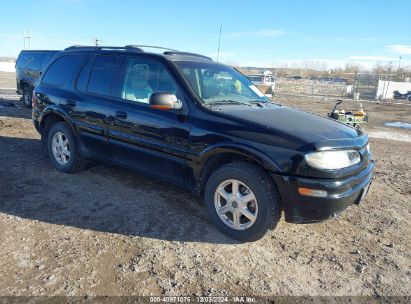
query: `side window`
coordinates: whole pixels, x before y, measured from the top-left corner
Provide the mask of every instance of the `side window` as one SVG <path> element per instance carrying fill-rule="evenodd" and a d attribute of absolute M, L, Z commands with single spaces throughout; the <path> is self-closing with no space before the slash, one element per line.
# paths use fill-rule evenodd
<path fill-rule="evenodd" d="M 88 83 L 88 92 L 103 95 L 109 95 L 112 84 L 115 76 L 118 60 L 118 56 L 108 55 L 96 55 Z"/>
<path fill-rule="evenodd" d="M 41 68 L 42 62 L 42 58 L 43 54 L 41 53 L 33 53 L 28 63 L 28 68 L 34 70 L 40 70 Z"/>
<path fill-rule="evenodd" d="M 77 84 L 76 86 L 77 90 L 84 92 L 88 91 L 87 90 L 88 85 L 90 76 L 90 73 L 94 58 L 94 56 L 90 56 L 85 64 L 82 69 L 77 80 Z"/>
<path fill-rule="evenodd" d="M 44 70 L 47 66 L 51 60 L 56 54 L 55 53 L 51 53 L 47 52 L 43 54 L 42 63 L 41 69 Z"/>
<path fill-rule="evenodd" d="M 50 67 L 47 70 L 42 80 L 42 84 L 44 83 L 49 85 L 58 86 L 62 86 L 73 73 L 75 70 L 80 60 L 81 55 L 66 55 L 61 57 L 60 57 L 52 63 Z"/>
<path fill-rule="evenodd" d="M 21 52 L 18 58 L 16 65 L 19 68 L 25 68 L 28 64 L 31 59 L 30 54 L 26 52 Z"/>
<path fill-rule="evenodd" d="M 123 81 L 121 89 L 121 98 L 132 101 L 144 103 L 149 103 L 149 99 L 152 93 L 157 92 L 169 92 L 177 95 L 177 85 L 163 64 L 156 61 L 133 57 L 128 57 L 126 61 Z"/>

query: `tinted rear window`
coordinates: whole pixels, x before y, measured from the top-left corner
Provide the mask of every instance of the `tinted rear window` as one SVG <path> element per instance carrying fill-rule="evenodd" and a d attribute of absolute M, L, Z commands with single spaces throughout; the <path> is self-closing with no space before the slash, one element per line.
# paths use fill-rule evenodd
<path fill-rule="evenodd" d="M 26 66 L 28 61 L 29 61 L 29 57 L 27 53 L 25 52 L 21 52 L 17 60 L 16 65 L 17 67 L 21 68 Z"/>
<path fill-rule="evenodd" d="M 17 67 L 20 68 L 27 68 L 37 70 L 41 69 L 42 53 L 38 52 L 21 52 L 18 59 L 17 63 Z"/>
<path fill-rule="evenodd" d="M 118 56 L 108 55 L 97 55 L 93 65 L 88 83 L 88 92 L 103 95 L 109 95 L 110 91 L 115 75 L 118 60 Z"/>
<path fill-rule="evenodd" d="M 51 60 L 56 54 L 57 53 L 50 52 L 46 52 L 43 54 L 42 63 L 42 70 L 44 70 L 47 66 Z"/>
<path fill-rule="evenodd" d="M 43 53 L 32 53 L 31 56 L 31 58 L 28 63 L 28 68 L 34 70 L 41 70 L 42 60 Z"/>
<path fill-rule="evenodd" d="M 87 61 L 84 65 L 78 77 L 77 82 L 77 86 L 76 84 L 77 90 L 85 92 L 87 91 L 87 88 L 90 75 L 91 68 L 94 60 L 94 56 L 90 56 Z"/>
<path fill-rule="evenodd" d="M 59 57 L 56 61 L 55 60 L 47 70 L 42 80 L 42 83 L 55 86 L 62 86 L 73 73 L 75 70 L 80 60 L 81 55 L 64 55 L 66 56 Z"/>

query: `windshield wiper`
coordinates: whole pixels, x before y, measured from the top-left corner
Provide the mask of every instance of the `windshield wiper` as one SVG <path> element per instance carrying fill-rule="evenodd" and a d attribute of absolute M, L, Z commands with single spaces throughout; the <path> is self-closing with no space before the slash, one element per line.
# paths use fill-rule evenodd
<path fill-rule="evenodd" d="M 249 101 L 255 103 L 256 105 L 260 107 L 264 107 L 268 104 L 272 103 L 271 101 L 267 100 L 260 100 L 256 99 L 256 100 Z"/>
<path fill-rule="evenodd" d="M 232 104 L 230 103 L 237 104 L 241 104 L 249 106 L 253 106 L 256 105 L 250 102 L 234 100 L 218 100 L 220 101 L 206 102 L 204 103 L 208 105 L 217 104 Z"/>

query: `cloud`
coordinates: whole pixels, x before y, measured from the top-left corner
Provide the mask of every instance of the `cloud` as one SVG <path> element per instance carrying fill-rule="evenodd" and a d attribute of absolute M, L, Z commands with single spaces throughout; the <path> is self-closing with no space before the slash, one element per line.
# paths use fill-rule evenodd
<path fill-rule="evenodd" d="M 31 37 L 31 39 L 41 41 L 45 41 L 59 43 L 77 44 L 89 44 L 92 42 L 82 42 L 77 40 L 73 40 L 55 39 L 51 38 L 35 37 Z"/>
<path fill-rule="evenodd" d="M 14 35 L 4 34 L 0 34 L 0 37 L 14 39 L 23 39 L 23 35 Z"/>
<path fill-rule="evenodd" d="M 349 59 L 352 60 L 356 60 L 373 61 L 395 61 L 399 59 L 394 57 L 378 56 L 350 56 Z"/>
<path fill-rule="evenodd" d="M 275 37 L 283 35 L 287 32 L 277 29 L 266 29 L 264 30 L 250 31 L 240 32 L 236 32 L 224 35 L 224 37 L 229 38 L 248 37 Z"/>
<path fill-rule="evenodd" d="M 76 40 L 70 40 L 60 39 L 48 38 L 44 37 L 34 36 L 29 33 L 26 33 L 26 34 L 30 39 L 30 41 L 35 41 L 33 40 L 42 41 L 59 43 L 78 44 L 89 44 L 93 43 L 91 41 L 87 42 L 83 41 L 83 42 Z M 24 35 L 14 35 L 4 34 L 0 34 L 0 37 L 11 39 L 24 39 Z"/>
<path fill-rule="evenodd" d="M 254 60 L 248 61 L 242 61 L 237 65 L 244 67 L 248 67 L 273 68 L 304 68 L 308 67 L 316 69 L 339 68 L 344 67 L 347 61 L 343 60 L 339 60 L 316 58 L 309 59 L 284 59 L 272 61 L 271 62 Z"/>
<path fill-rule="evenodd" d="M 409 55 L 411 55 L 411 45 L 388 45 L 387 47 L 393 52 L 400 54 Z"/>

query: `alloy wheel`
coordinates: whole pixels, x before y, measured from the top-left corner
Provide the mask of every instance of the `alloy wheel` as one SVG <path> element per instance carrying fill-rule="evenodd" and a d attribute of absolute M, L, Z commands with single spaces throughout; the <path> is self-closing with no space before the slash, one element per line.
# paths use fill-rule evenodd
<path fill-rule="evenodd" d="M 61 132 L 56 132 L 53 137 L 52 140 L 52 149 L 53 155 L 57 162 L 61 165 L 66 165 L 68 162 L 70 158 L 70 144 L 68 138 Z"/>
<path fill-rule="evenodd" d="M 214 197 L 214 203 L 217 214 L 224 223 L 231 228 L 237 230 L 244 230 L 250 228 L 256 221 L 258 213 L 258 205 L 256 197 L 250 188 L 245 184 L 235 179 L 230 179 L 222 182 L 216 189 Z"/>

